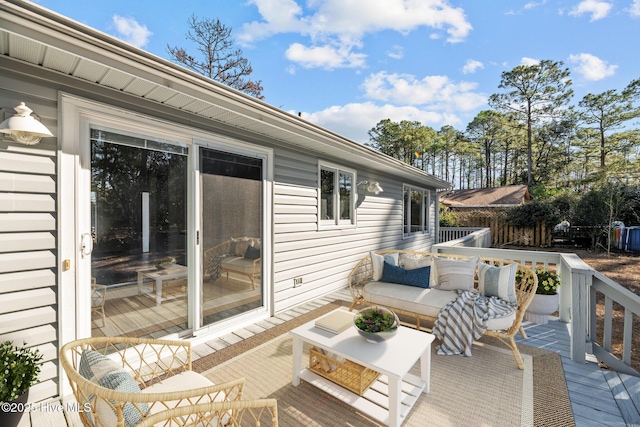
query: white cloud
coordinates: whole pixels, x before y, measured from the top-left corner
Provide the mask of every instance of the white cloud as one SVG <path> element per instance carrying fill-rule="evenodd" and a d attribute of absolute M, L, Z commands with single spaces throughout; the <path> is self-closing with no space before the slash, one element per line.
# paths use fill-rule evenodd
<path fill-rule="evenodd" d="M 547 0 L 543 0 L 538 2 L 532 1 L 529 2 L 524 5 L 524 9 L 532 9 L 539 6 L 546 4 Z"/>
<path fill-rule="evenodd" d="M 414 106 L 397 106 L 389 104 L 379 105 L 372 102 L 352 103 L 342 106 L 333 106 L 314 113 L 303 113 L 303 118 L 358 142 L 365 143 L 369 142 L 368 131 L 372 128 L 383 118 L 388 118 L 396 122 L 404 120 L 415 121 L 431 126 L 437 129 L 445 124 L 457 125 L 462 122 L 452 114 L 432 111 L 427 108 L 421 108 Z"/>
<path fill-rule="evenodd" d="M 390 50 L 387 54 L 390 58 L 395 59 L 402 59 L 404 56 L 404 51 L 403 47 L 398 45 L 394 45 L 391 51 Z"/>
<path fill-rule="evenodd" d="M 574 71 L 582 75 L 587 81 L 595 81 L 603 79 L 614 74 L 618 66 L 616 65 L 608 65 L 607 62 L 591 54 L 585 53 L 573 55 L 569 55 L 569 62 L 575 64 Z"/>
<path fill-rule="evenodd" d="M 124 17 L 117 15 L 113 15 L 112 19 L 116 29 L 116 31 L 123 40 L 139 48 L 144 47 L 148 42 L 150 37 L 153 33 L 144 25 L 139 24 L 135 19 Z"/>
<path fill-rule="evenodd" d="M 362 84 L 363 98 L 368 98 L 366 102 L 332 106 L 317 112 L 303 112 L 303 118 L 327 128 L 356 141 L 364 143 L 368 142 L 368 131 L 382 119 L 387 118 L 397 122 L 404 120 L 416 121 L 437 129 L 445 125 L 458 126 L 463 125 L 470 115 L 476 114 L 476 110 L 486 106 L 487 98 L 483 94 L 476 92 L 477 84 L 473 82 L 455 82 L 444 76 L 429 76 L 419 79 L 412 75 L 381 72 L 367 76 Z"/>
<path fill-rule="evenodd" d="M 305 68 L 311 68 L 320 67 L 328 69 L 341 68 L 351 68 L 364 66 L 366 55 L 352 52 L 348 47 L 335 47 L 327 45 L 321 46 L 307 47 L 299 43 L 294 43 L 285 51 L 285 56 L 291 61 L 297 63 Z"/>
<path fill-rule="evenodd" d="M 470 74 L 474 73 L 479 69 L 484 68 L 484 64 L 481 62 L 476 60 L 470 59 L 468 59 L 462 69 L 463 74 Z"/>
<path fill-rule="evenodd" d="M 640 0 L 633 0 L 631 6 L 629 10 L 631 16 L 634 17 L 640 17 Z"/>
<path fill-rule="evenodd" d="M 581 16 L 585 14 L 591 14 L 590 22 L 605 18 L 609 13 L 613 5 L 610 2 L 597 0 L 582 0 L 579 4 L 569 11 L 569 15 L 574 16 Z"/>
<path fill-rule="evenodd" d="M 417 1 L 395 0 L 353 0 L 345 2 L 344 0 L 310 0 L 305 3 L 306 10 L 294 0 L 248 0 L 257 7 L 262 19 L 244 25 L 239 32 L 238 41 L 245 45 L 250 45 L 256 41 L 283 33 L 294 33 L 310 38 L 310 51 L 316 46 L 323 45 L 337 46 L 337 50 L 346 49 L 350 50 L 361 46 L 363 37 L 367 34 L 388 30 L 406 34 L 420 27 L 429 27 L 436 30 L 436 34 L 446 32 L 448 42 L 455 43 L 463 41 L 468 35 L 472 28 L 461 8 L 452 7 L 447 0 L 425 0 Z M 318 63 L 321 68 L 327 65 Z"/>
<path fill-rule="evenodd" d="M 530 66 L 534 65 L 538 65 L 540 62 L 540 60 L 526 57 L 523 57 L 521 60 L 521 65 Z"/>

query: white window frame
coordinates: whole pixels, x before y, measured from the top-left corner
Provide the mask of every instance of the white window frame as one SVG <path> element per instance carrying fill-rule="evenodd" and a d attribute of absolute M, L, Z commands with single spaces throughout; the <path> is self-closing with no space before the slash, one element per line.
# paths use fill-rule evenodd
<path fill-rule="evenodd" d="M 357 174 L 355 170 L 349 169 L 336 164 L 321 161 L 318 163 L 317 182 L 317 217 L 318 229 L 328 229 L 357 227 L 355 204 L 357 193 Z M 323 170 L 331 171 L 335 173 L 334 180 L 333 207 L 333 219 L 322 219 L 322 183 L 321 176 Z M 340 195 L 338 190 L 340 181 L 340 175 L 350 175 L 352 179 L 352 185 L 349 205 L 350 219 L 340 219 L 341 205 Z"/>
<path fill-rule="evenodd" d="M 431 190 L 408 184 L 403 184 L 402 200 L 403 212 L 403 223 L 402 225 L 403 237 L 407 237 L 418 234 L 430 234 L 430 226 L 431 194 Z M 420 229 L 415 231 L 412 229 L 411 218 L 412 220 L 411 203 L 406 201 L 405 198 L 407 194 L 411 197 L 412 192 L 422 192 L 420 212 Z"/>

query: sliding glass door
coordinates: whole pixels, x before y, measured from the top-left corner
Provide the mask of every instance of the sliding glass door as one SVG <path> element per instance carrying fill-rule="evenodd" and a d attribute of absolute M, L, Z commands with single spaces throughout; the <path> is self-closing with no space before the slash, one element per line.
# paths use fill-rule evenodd
<path fill-rule="evenodd" d="M 198 157 L 200 205 L 201 254 L 202 264 L 200 291 L 200 325 L 204 327 L 264 307 L 265 301 L 263 287 L 263 236 L 265 159 L 259 156 L 224 150 L 200 147 Z"/>
<path fill-rule="evenodd" d="M 157 337 L 185 331 L 189 328 L 187 317 L 188 303 L 187 206 L 188 147 L 174 143 L 93 128 L 90 132 L 91 155 L 91 231 L 93 246 L 91 257 L 91 293 L 92 335 L 147 336 Z"/>

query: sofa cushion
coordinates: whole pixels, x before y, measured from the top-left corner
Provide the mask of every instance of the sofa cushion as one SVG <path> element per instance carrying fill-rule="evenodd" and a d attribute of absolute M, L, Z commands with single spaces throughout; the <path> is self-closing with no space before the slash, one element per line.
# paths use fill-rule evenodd
<path fill-rule="evenodd" d="M 106 356 L 94 350 L 87 349 L 83 351 L 79 362 L 78 371 L 83 377 L 108 389 L 130 393 L 141 393 L 139 385 L 129 373 L 121 366 Z M 116 413 L 108 403 L 102 399 L 97 399 L 96 404 L 96 412 L 101 421 L 105 425 L 115 425 L 117 421 Z M 128 427 L 132 427 L 142 421 L 142 415 L 134 405 L 127 403 L 123 409 L 123 414 L 125 423 Z M 138 408 L 142 411 L 147 411 L 148 407 L 146 403 L 138 404 Z"/>
<path fill-rule="evenodd" d="M 221 265 L 222 269 L 236 272 L 244 274 L 252 274 L 254 266 L 253 261 L 244 257 L 236 256 L 231 256 L 226 258 L 221 261 Z"/>
<path fill-rule="evenodd" d="M 398 265 L 398 259 L 399 253 L 397 252 L 380 255 L 374 252 L 370 252 L 371 261 L 373 270 L 372 275 L 372 280 L 376 281 L 380 280 L 383 270 L 385 260 L 390 264 L 396 266 Z"/>
<path fill-rule="evenodd" d="M 437 276 L 437 282 L 436 289 L 447 290 L 472 290 L 474 287 L 474 281 L 475 273 L 479 259 L 478 255 L 468 259 L 454 259 L 439 257 L 434 257 L 434 263 Z"/>
<path fill-rule="evenodd" d="M 399 284 L 419 287 L 424 288 L 429 288 L 430 282 L 430 273 L 431 267 L 429 266 L 411 270 L 407 270 L 403 268 L 392 265 L 385 261 L 381 279 L 380 281 Z"/>
<path fill-rule="evenodd" d="M 363 295 L 366 301 L 391 308 L 396 308 L 435 318 L 439 313 L 441 308 L 451 301 L 458 297 L 456 292 L 427 288 L 427 289 L 411 286 L 377 281 L 368 283 L 364 286 Z"/>
<path fill-rule="evenodd" d="M 497 297 L 509 303 L 517 303 L 515 286 L 515 282 L 518 265 L 514 263 L 501 267 L 492 266 L 481 262 L 478 266 L 478 291 L 488 297 L 493 296 Z"/>

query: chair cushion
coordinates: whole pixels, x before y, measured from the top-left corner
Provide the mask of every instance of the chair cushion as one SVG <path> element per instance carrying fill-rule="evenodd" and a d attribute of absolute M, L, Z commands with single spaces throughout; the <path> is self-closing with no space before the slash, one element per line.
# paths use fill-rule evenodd
<path fill-rule="evenodd" d="M 471 258 L 459 260 L 439 257 L 434 257 L 434 261 L 437 278 L 437 282 L 436 289 L 447 290 L 473 290 L 475 273 L 479 259 L 478 255 Z"/>
<path fill-rule="evenodd" d="M 380 280 L 384 282 L 394 283 L 425 288 L 429 288 L 430 284 L 430 273 L 431 267 L 429 266 L 424 267 L 411 270 L 407 270 L 400 267 L 394 266 L 385 261 L 381 279 Z"/>
<path fill-rule="evenodd" d="M 140 393 L 141 391 L 138 384 L 134 379 L 125 369 L 109 358 L 102 354 L 93 350 L 88 349 L 83 351 L 80 360 L 78 368 L 79 373 L 85 378 L 100 385 L 100 386 L 114 390 L 130 393 Z M 115 425 L 117 421 L 116 413 L 110 405 L 102 399 L 98 399 L 96 403 L 96 413 L 104 425 Z M 123 408 L 123 414 L 125 423 L 128 427 L 132 427 L 142 421 L 142 414 L 131 404 L 127 403 Z M 148 408 L 147 403 L 137 404 L 141 411 L 146 412 Z"/>
<path fill-rule="evenodd" d="M 215 385 L 214 383 L 204 376 L 194 371 L 185 371 L 176 375 L 166 378 L 161 381 L 143 389 L 141 393 L 164 393 L 189 390 Z M 149 414 L 150 415 L 160 412 L 169 408 L 174 408 L 189 405 L 189 400 L 185 399 L 181 402 L 175 401 L 167 401 L 162 404 L 156 404 L 151 407 Z M 214 401 L 224 401 L 226 397 L 225 392 L 221 392 Z M 227 415 L 223 416 L 222 425 L 226 425 L 229 419 Z M 203 397 L 198 400 L 198 403 L 206 403 L 209 399 Z M 217 419 L 213 419 L 211 425 L 217 425 Z M 229 410 L 229 415 L 232 413 Z"/>
<path fill-rule="evenodd" d="M 478 266 L 478 291 L 488 297 L 493 296 L 497 297 L 509 303 L 517 303 L 515 286 L 515 282 L 518 265 L 514 263 L 501 267 L 492 266 L 481 262 Z"/>
<path fill-rule="evenodd" d="M 374 281 L 379 281 L 381 278 L 385 261 L 392 265 L 397 266 L 398 262 L 399 253 L 397 252 L 380 255 L 370 251 L 370 255 L 373 269 L 372 277 Z"/>

